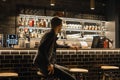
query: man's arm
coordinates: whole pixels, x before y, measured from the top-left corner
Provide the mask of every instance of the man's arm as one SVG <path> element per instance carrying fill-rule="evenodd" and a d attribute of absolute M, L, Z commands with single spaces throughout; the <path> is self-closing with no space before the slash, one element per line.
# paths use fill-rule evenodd
<path fill-rule="evenodd" d="M 49 34 L 45 34 L 44 37 L 44 38 L 41 45 L 42 48 L 40 49 L 44 52 L 41 54 L 43 54 L 47 65 L 50 65 L 50 60 L 49 62 L 51 50 L 52 46 L 51 48 L 54 38 L 54 36 Z"/>
<path fill-rule="evenodd" d="M 69 48 L 76 49 L 76 50 L 80 47 L 76 46 L 72 46 L 64 45 L 60 45 L 56 43 L 57 44 L 57 48 Z"/>

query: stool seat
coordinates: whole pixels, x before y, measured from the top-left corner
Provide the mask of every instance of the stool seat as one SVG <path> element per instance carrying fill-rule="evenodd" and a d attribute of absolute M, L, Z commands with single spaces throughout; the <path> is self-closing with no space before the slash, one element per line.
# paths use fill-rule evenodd
<path fill-rule="evenodd" d="M 70 68 L 69 71 L 73 73 L 74 76 L 75 74 L 76 80 L 86 80 L 86 77 L 82 74 L 84 73 L 88 73 L 88 70 L 87 69 L 79 68 Z"/>
<path fill-rule="evenodd" d="M 107 70 L 112 69 L 119 69 L 119 67 L 115 66 L 101 66 L 101 69 Z"/>
<path fill-rule="evenodd" d="M 112 80 L 112 77 L 108 75 L 110 75 L 110 73 L 108 73 L 108 71 L 111 72 L 111 70 L 116 70 L 120 68 L 116 66 L 109 66 L 109 65 L 108 66 L 101 66 L 101 69 L 105 70 L 103 71 L 102 80 L 106 80 L 107 79 L 107 80 Z M 107 78 L 106 76 L 108 76 L 108 79 Z M 107 73 L 106 72 L 107 71 Z M 110 71 L 109 70 L 110 70 Z"/>
<path fill-rule="evenodd" d="M 87 69 L 79 68 L 70 68 L 69 71 L 72 72 L 78 72 L 87 73 L 89 71 Z"/>
<path fill-rule="evenodd" d="M 18 73 L 12 72 L 0 72 L 0 77 L 18 77 Z"/>

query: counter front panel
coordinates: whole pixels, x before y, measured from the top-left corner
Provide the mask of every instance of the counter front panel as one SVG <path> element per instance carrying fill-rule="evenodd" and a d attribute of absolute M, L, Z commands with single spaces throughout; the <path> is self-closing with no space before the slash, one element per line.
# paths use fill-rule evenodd
<path fill-rule="evenodd" d="M 116 66 L 120 67 L 120 50 L 118 49 L 113 49 L 109 50 L 105 49 L 105 50 L 100 49 L 88 50 L 70 50 L 60 49 L 58 50 L 57 51 L 57 63 L 61 65 L 65 66 L 69 68 L 73 67 L 82 68 L 88 69 L 89 71 L 86 75 L 87 80 L 98 80 L 103 76 L 101 76 L 104 71 L 101 68 L 101 66 L 105 65 L 109 65 Z M 18 73 L 19 75 L 20 76 L 16 79 L 14 80 L 24 80 L 22 79 L 29 80 L 39 80 L 39 76 L 35 73 L 37 73 L 37 69 L 34 67 L 33 63 L 33 59 L 36 53 L 37 53 L 37 49 L 31 49 L 33 50 L 28 49 L 24 50 L 20 49 L 3 49 L 5 50 L 0 50 L 0 71 L 14 71 Z M 111 70 L 110 72 L 114 80 L 119 80 L 120 78 L 120 70 Z"/>

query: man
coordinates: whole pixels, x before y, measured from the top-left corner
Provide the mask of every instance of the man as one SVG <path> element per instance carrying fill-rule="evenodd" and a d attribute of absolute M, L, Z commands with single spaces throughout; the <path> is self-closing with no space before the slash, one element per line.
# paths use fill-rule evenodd
<path fill-rule="evenodd" d="M 55 66 L 56 58 L 56 48 L 69 48 L 71 47 L 69 46 L 58 45 L 56 42 L 56 41 L 58 38 L 57 39 L 57 34 L 61 31 L 62 25 L 62 20 L 60 18 L 56 17 L 54 17 L 53 19 L 52 17 L 51 24 L 51 30 L 49 32 L 45 33 L 45 34 L 42 38 L 40 42 L 39 48 L 38 49 L 38 53 L 35 58 L 34 60 L 34 64 L 37 65 L 37 66 L 45 76 L 50 76 L 50 75 L 60 78 L 60 80 L 75 80 L 70 74 L 66 72 L 62 69 L 60 68 L 56 65 Z M 70 48 L 75 48 L 76 47 L 72 47 Z"/>

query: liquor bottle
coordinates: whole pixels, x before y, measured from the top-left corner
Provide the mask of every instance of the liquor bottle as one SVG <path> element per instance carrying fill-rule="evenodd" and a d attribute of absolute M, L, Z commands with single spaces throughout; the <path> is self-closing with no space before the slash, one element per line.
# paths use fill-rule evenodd
<path fill-rule="evenodd" d="M 25 18 L 21 17 L 21 26 L 24 26 L 24 19 Z"/>
<path fill-rule="evenodd" d="M 46 21 L 47 20 L 43 19 L 43 27 L 46 27 Z"/>
<path fill-rule="evenodd" d="M 106 40 L 105 39 L 103 43 L 104 45 L 103 44 L 104 48 L 109 48 L 108 44 L 109 46 L 109 43 L 107 39 Z"/>
<path fill-rule="evenodd" d="M 28 25 L 28 19 L 26 17 L 24 20 L 24 26 L 27 27 Z"/>
<path fill-rule="evenodd" d="M 32 18 L 30 19 L 29 20 L 29 25 L 30 27 L 34 27 L 34 19 Z"/>
<path fill-rule="evenodd" d="M 40 23 L 41 25 L 41 27 L 46 27 L 46 23 L 44 19 L 41 19 Z"/>
<path fill-rule="evenodd" d="M 22 26 L 22 17 L 18 17 L 18 26 Z"/>

